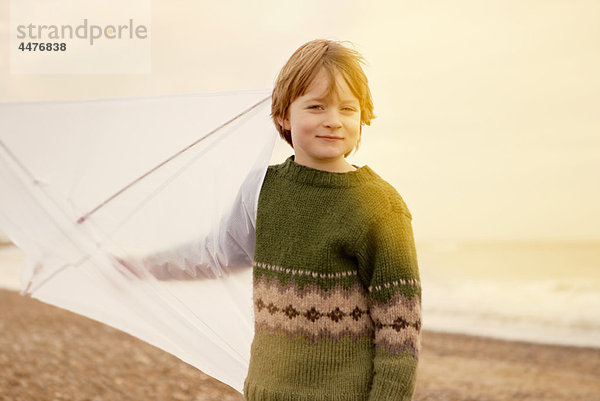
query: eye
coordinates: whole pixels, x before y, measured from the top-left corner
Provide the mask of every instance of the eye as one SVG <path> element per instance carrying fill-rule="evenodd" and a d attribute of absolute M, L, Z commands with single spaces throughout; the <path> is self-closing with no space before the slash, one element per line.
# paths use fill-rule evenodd
<path fill-rule="evenodd" d="M 307 108 L 310 109 L 319 110 L 323 109 L 323 106 L 319 104 L 314 104 L 316 105 L 311 105 Z"/>
<path fill-rule="evenodd" d="M 341 109 L 344 111 L 356 112 L 357 110 L 357 108 L 352 106 L 345 106 Z"/>

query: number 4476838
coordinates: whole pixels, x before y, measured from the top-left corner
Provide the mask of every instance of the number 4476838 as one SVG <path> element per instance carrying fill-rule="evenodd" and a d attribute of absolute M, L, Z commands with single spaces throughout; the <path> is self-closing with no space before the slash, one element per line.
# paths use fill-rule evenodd
<path fill-rule="evenodd" d="M 25 43 L 21 42 L 19 46 L 19 50 L 24 51 L 66 51 L 66 43 L 54 43 L 50 42 L 46 43 L 30 42 Z"/>

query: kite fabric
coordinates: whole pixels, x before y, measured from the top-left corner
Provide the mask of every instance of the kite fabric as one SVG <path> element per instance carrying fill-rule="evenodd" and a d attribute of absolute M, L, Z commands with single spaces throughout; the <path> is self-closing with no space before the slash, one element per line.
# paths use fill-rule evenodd
<path fill-rule="evenodd" d="M 145 98 L 0 104 L 0 229 L 26 254 L 21 276 L 22 293 L 116 327 L 172 354 L 241 392 L 247 371 L 253 330 L 252 299 L 252 261 L 258 196 L 277 136 L 270 117 L 270 98 L 268 90 Z"/>

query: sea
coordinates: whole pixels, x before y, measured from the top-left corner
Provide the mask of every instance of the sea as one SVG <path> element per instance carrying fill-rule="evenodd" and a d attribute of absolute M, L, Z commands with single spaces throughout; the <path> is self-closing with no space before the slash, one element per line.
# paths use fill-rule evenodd
<path fill-rule="evenodd" d="M 468 334 L 510 340 L 600 348 L 600 241 L 428 241 L 417 243 L 417 249 L 422 286 L 423 329 L 435 331 Z M 0 245 L 0 287 L 15 290 L 20 290 L 19 270 L 23 259 L 23 253 L 13 245 Z"/>
<path fill-rule="evenodd" d="M 553 344 L 600 347 L 600 241 L 473 241 L 467 242 L 445 241 L 416 244 L 422 281 L 423 328 L 430 330 L 477 335 L 495 338 Z"/>

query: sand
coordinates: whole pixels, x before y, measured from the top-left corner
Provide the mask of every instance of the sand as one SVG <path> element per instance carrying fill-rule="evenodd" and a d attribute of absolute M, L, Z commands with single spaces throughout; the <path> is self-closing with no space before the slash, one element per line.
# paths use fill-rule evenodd
<path fill-rule="evenodd" d="M 0 400 L 12 401 L 77 400 L 97 401 L 110 400 L 167 400 L 226 401 L 243 399 L 237 392 L 172 356 L 124 333 L 83 317 L 19 295 L 15 291 L 0 290 Z M 425 331 L 423 335 L 422 351 L 414 400 L 467 401 L 533 400 L 600 401 L 600 349 L 543 345 L 529 343 L 495 340 L 487 338 Z"/>

